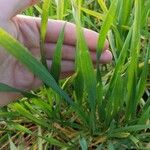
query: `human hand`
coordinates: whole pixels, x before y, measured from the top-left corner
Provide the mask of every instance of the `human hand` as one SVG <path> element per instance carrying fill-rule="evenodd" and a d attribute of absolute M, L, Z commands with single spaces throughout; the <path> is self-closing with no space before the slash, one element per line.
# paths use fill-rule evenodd
<path fill-rule="evenodd" d="M 0 0 L 0 27 L 4 29 L 8 32 L 30 50 L 31 53 L 36 57 L 40 57 L 40 47 L 39 43 L 40 39 L 40 25 L 41 19 L 39 18 L 20 15 L 16 15 L 30 6 L 35 4 L 39 1 L 37 0 Z M 14 87 L 26 90 L 30 90 L 38 87 L 42 84 L 40 80 L 35 77 L 27 68 L 22 65 L 13 57 L 4 51 L 4 49 L 0 48 L 0 82 L 7 84 Z M 65 77 L 73 73 L 74 69 L 75 46 L 76 42 L 76 28 L 74 24 L 67 22 L 65 29 L 65 34 L 64 43 L 62 49 L 62 63 L 61 76 Z M 45 42 L 46 52 L 46 57 L 49 68 L 50 67 L 53 54 L 59 34 L 61 31 L 65 23 L 64 21 L 57 20 L 53 20 L 49 19 L 48 24 L 46 38 Z M 97 61 L 96 60 L 96 47 L 98 39 L 98 33 L 88 29 L 84 29 L 84 33 L 87 44 L 88 45 L 93 62 Z M 20 95 L 16 93 L 6 93 L 2 92 L 4 93 L 0 93 L 0 106 L 6 105 L 12 100 L 18 98 Z M 100 63 L 109 63 L 112 59 L 112 55 L 109 50 L 109 45 L 107 41 L 106 41 L 104 49 L 100 59 Z"/>

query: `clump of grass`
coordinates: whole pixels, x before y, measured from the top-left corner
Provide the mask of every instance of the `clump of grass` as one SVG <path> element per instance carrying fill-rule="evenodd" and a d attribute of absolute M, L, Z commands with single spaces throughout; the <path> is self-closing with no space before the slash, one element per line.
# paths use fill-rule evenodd
<path fill-rule="evenodd" d="M 64 7 L 64 1 L 49 1 L 45 1 L 43 9 L 45 13 L 42 18 L 43 22 L 41 33 L 42 45 L 44 42 L 46 23 L 49 16 L 54 16 L 55 11 L 58 19 L 62 19 L 70 21 L 74 19 L 77 26 L 76 70 L 74 75 L 64 80 L 59 80 L 61 57 L 61 47 L 63 43 L 64 33 L 64 27 L 59 37 L 54 55 L 52 69 L 49 71 L 28 52 L 29 51 L 0 28 L 0 45 L 4 47 L 7 51 L 19 60 L 44 82 L 46 86 L 37 91 L 33 94 L 15 89 L 6 85 L 0 85 L 0 90 L 20 92 L 27 97 L 17 102 L 5 107 L 1 108 L 0 113 L 0 136 L 1 149 L 9 148 L 12 149 L 47 149 L 56 147 L 60 149 L 83 149 L 81 150 L 94 149 L 98 150 L 103 149 L 150 149 L 150 102 L 149 81 L 150 39 L 149 27 L 150 9 L 150 0 L 143 1 L 139 0 L 115 0 L 111 1 L 107 0 L 88 1 L 84 2 L 79 0 L 68 1 L 67 5 Z M 81 24 L 88 24 L 89 28 L 96 29 L 100 34 L 97 47 L 97 66 L 96 71 L 94 70 L 87 46 L 83 34 Z M 99 65 L 98 61 L 101 54 L 104 43 L 106 37 L 108 37 L 114 58 L 112 64 L 105 65 L 106 69 L 103 71 L 103 65 Z M 40 5 L 30 9 L 26 13 L 32 15 L 40 13 L 42 9 Z M 47 6 L 46 3 L 51 4 L 50 11 L 45 10 Z"/>

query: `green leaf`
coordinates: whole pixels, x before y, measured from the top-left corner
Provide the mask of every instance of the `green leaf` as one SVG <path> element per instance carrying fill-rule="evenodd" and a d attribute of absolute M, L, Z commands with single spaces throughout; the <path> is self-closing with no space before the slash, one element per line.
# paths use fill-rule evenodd
<path fill-rule="evenodd" d="M 83 150 L 88 150 L 88 146 L 86 141 L 85 138 L 81 138 L 79 141 L 80 145 L 82 149 Z"/>
<path fill-rule="evenodd" d="M 38 150 L 43 150 L 44 146 L 43 148 L 42 138 L 38 137 L 37 143 L 38 147 Z M 40 126 L 38 126 L 38 136 L 42 136 L 42 130 Z"/>
<path fill-rule="evenodd" d="M 50 4 L 50 0 L 44 0 L 42 8 L 42 12 L 41 23 L 40 40 L 40 45 L 41 59 L 43 65 L 47 68 L 48 68 L 47 65 L 45 54 L 45 39 L 47 30 L 47 26 L 49 13 Z"/>
<path fill-rule="evenodd" d="M 115 83 L 118 79 L 118 78 L 120 75 L 121 72 L 122 74 L 122 69 L 124 65 L 126 57 L 127 57 L 127 53 L 130 45 L 130 42 L 132 34 L 132 28 L 131 28 L 127 36 L 122 49 L 116 64 L 113 75 L 112 76 L 111 81 L 110 81 L 108 90 L 107 94 L 106 94 L 108 98 L 111 97 L 110 92 L 111 94 L 114 87 Z"/>
<path fill-rule="evenodd" d="M 61 31 L 59 36 L 58 39 L 55 50 L 53 58 L 51 67 L 50 72 L 51 74 L 54 78 L 57 83 L 58 83 L 61 71 L 61 64 L 62 54 L 62 50 L 64 39 L 64 35 L 66 23 L 65 24 L 62 30 L 63 31 Z"/>
<path fill-rule="evenodd" d="M 94 150 L 102 150 L 103 146 L 103 144 L 101 144 Z"/>
<path fill-rule="evenodd" d="M 147 122 L 150 118 L 150 105 L 149 108 L 141 114 L 141 115 L 139 119 L 138 124 L 146 124 Z"/>
<path fill-rule="evenodd" d="M 101 20 L 104 20 L 104 15 L 95 11 L 94 11 L 81 7 L 80 9 L 87 14 L 88 14 Z"/>
<path fill-rule="evenodd" d="M 117 50 L 117 54 L 119 55 L 121 51 L 123 44 L 122 35 L 121 35 L 119 30 L 118 30 L 116 26 L 113 26 L 112 29 L 114 33 L 115 37 L 115 39 Z"/>
<path fill-rule="evenodd" d="M 149 66 L 148 62 L 150 57 L 150 42 L 149 45 L 147 47 L 147 52 L 145 58 L 144 67 L 143 67 L 141 76 L 139 81 L 137 85 L 137 90 L 136 94 L 137 92 L 136 97 L 136 103 L 137 105 L 144 93 L 147 81 L 147 79 L 149 71 Z"/>
<path fill-rule="evenodd" d="M 36 133 L 35 133 L 31 131 L 27 128 L 17 123 L 10 122 L 12 123 L 9 125 L 13 126 L 11 127 L 18 131 L 25 133 L 26 133 L 35 137 L 37 137 L 43 139 L 53 145 L 55 145 L 61 147 L 67 147 L 69 146 L 65 143 L 63 143 L 59 141 L 58 140 L 53 138 L 54 137 L 48 137 L 47 135 L 41 136 L 40 134 Z"/>
<path fill-rule="evenodd" d="M 41 99 L 32 99 L 32 103 L 36 106 L 46 114 L 47 114 L 47 115 L 50 119 L 52 116 L 52 108 L 50 107 L 53 107 L 49 105 L 51 104 L 49 104 L 45 101 L 44 101 Z"/>
<path fill-rule="evenodd" d="M 120 7 L 119 18 L 119 24 L 122 25 L 127 25 L 129 21 L 131 14 L 130 15 L 133 3 L 133 0 L 122 0 L 122 3 L 120 3 Z"/>
<path fill-rule="evenodd" d="M 65 2 L 64 0 L 56 0 L 57 10 L 57 19 L 62 20 L 64 16 L 64 12 Z"/>
<path fill-rule="evenodd" d="M 100 57 L 102 53 L 102 52 L 105 42 L 107 34 L 111 26 L 116 18 L 116 13 L 118 4 L 118 0 L 113 0 L 110 7 L 108 12 L 107 13 L 102 25 L 101 28 L 98 39 L 97 48 L 97 73 L 96 75 L 98 88 L 97 86 L 97 97 L 101 99 L 99 99 L 100 103 L 102 100 L 102 95 L 101 97 L 103 89 L 101 76 L 101 72 L 99 67 L 99 63 Z"/>
<path fill-rule="evenodd" d="M 74 83 L 76 97 L 79 104 L 83 104 L 82 103 L 84 91 L 84 81 L 82 73 L 80 66 L 77 66 L 77 68 L 78 68 L 76 72 L 77 72 L 77 73 Z M 79 69 L 80 67 L 80 71 Z"/>
<path fill-rule="evenodd" d="M 78 69 L 80 70 L 81 68 L 83 78 L 84 80 L 85 88 L 88 95 L 88 100 L 90 112 L 90 118 L 89 120 L 91 128 L 91 132 L 94 132 L 95 128 L 95 122 L 96 104 L 96 80 L 95 73 L 91 58 L 88 47 L 87 48 L 87 43 L 86 43 L 82 28 L 81 29 L 80 18 L 79 14 L 80 14 L 79 10 L 78 10 L 75 15 L 75 19 L 77 26 L 77 37 L 78 35 L 77 44 L 77 49 L 78 47 L 77 54 L 78 52 L 77 56 L 79 57 L 77 61 L 78 61 L 80 67 L 82 67 Z"/>
<path fill-rule="evenodd" d="M 115 43 L 115 37 L 112 31 L 110 30 L 108 33 L 108 38 L 111 50 L 112 53 L 115 61 L 116 64 L 117 62 L 118 57 L 117 54 L 117 49 Z"/>
<path fill-rule="evenodd" d="M 12 130 L 15 130 L 26 133 L 31 134 L 33 132 L 31 131 L 27 128 L 17 123 L 13 122 L 7 122 L 8 126 L 10 126 L 10 127 L 14 129 Z"/>
<path fill-rule="evenodd" d="M 7 85 L 3 83 L 0 83 L 0 92 L 15 92 L 20 93 L 24 96 L 28 98 L 31 98 L 38 97 L 38 96 L 28 92 L 15 88 Z"/>
<path fill-rule="evenodd" d="M 34 122 L 34 123 L 43 127 L 47 129 L 49 129 L 50 126 L 49 125 L 45 120 L 40 118 L 40 119 L 37 118 L 33 115 L 21 105 L 17 103 L 16 103 L 11 106 L 14 110 L 15 110 L 21 115 L 29 119 Z"/>
<path fill-rule="evenodd" d="M 150 1 L 148 0 L 144 1 L 141 1 L 141 5 L 142 9 L 141 7 L 142 12 L 141 23 L 141 27 L 146 27 L 147 25 L 147 19 L 150 13 Z"/>
<path fill-rule="evenodd" d="M 135 113 L 136 107 L 136 99 L 135 95 L 136 91 L 137 73 L 137 63 L 138 57 L 140 46 L 140 33 L 141 29 L 140 25 L 141 17 L 141 1 L 139 0 L 135 0 L 135 15 L 133 25 L 133 30 L 131 43 L 130 54 L 130 58 L 131 60 L 128 69 L 128 73 L 127 90 L 127 104 L 126 115 L 126 119 L 129 120 L 132 118 L 134 111 Z"/>
<path fill-rule="evenodd" d="M 150 129 L 150 125 L 135 125 L 131 126 L 123 127 L 116 129 L 115 129 L 108 134 L 112 135 L 117 133 L 126 132 L 135 132 L 143 130 Z"/>
<path fill-rule="evenodd" d="M 115 81 L 114 87 L 112 91 L 112 95 L 109 98 L 108 102 L 106 106 L 106 119 L 105 117 L 106 125 L 110 126 L 109 125 L 112 120 L 112 119 L 116 117 L 116 121 L 117 119 L 118 116 L 117 116 L 119 112 L 122 107 L 123 103 L 123 99 L 122 97 L 124 93 L 123 94 L 124 89 L 123 89 L 124 87 L 123 80 L 121 76 L 121 75 L 122 74 L 118 75 L 116 82 Z"/>
<path fill-rule="evenodd" d="M 103 49 L 105 42 L 107 34 L 107 33 L 109 30 L 115 19 L 117 8 L 118 0 L 113 0 L 110 7 L 108 12 L 101 27 L 100 34 L 99 32 L 99 37 L 97 47 L 97 54 L 98 60 L 97 60 L 99 64 L 99 59 Z"/>
<path fill-rule="evenodd" d="M 108 11 L 106 4 L 104 1 L 105 0 L 98 0 L 98 2 L 104 13 L 107 13 Z"/>
<path fill-rule="evenodd" d="M 109 150 L 115 150 L 115 148 L 113 144 L 114 143 L 109 142 L 108 149 Z"/>
<path fill-rule="evenodd" d="M 11 150 L 17 150 L 17 148 L 10 138 L 9 137 L 10 149 Z"/>

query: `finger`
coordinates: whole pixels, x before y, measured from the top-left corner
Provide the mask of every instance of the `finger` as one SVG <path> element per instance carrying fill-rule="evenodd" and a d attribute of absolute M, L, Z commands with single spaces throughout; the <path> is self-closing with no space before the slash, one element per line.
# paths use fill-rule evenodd
<path fill-rule="evenodd" d="M 74 61 L 75 59 L 75 47 L 74 46 L 66 45 L 64 44 L 62 47 L 62 58 L 63 60 L 67 60 Z M 46 52 L 46 59 L 50 59 L 49 60 L 53 58 L 54 52 L 55 52 L 56 44 L 52 43 L 47 43 L 45 44 Z"/>
<path fill-rule="evenodd" d="M 106 50 L 101 54 L 100 63 L 105 64 L 110 63 L 112 61 L 112 57 L 113 57 L 111 52 L 108 50 Z"/>
<path fill-rule="evenodd" d="M 16 63 L 14 70 L 14 79 L 13 86 L 18 88 L 29 89 L 27 90 L 31 89 L 35 88 L 33 86 L 35 82 L 35 76 L 25 67 L 21 64 L 20 63 Z M 61 73 L 62 75 L 67 74 L 65 75 L 70 74 L 75 71 L 75 67 L 74 60 L 62 60 L 61 63 Z M 103 63 L 107 63 L 111 61 L 112 60 L 112 56 L 110 51 L 108 50 L 107 50 L 103 52 L 101 56 L 100 62 Z M 49 69 L 51 68 L 52 60 L 47 60 L 47 62 Z M 93 56 L 91 57 L 95 57 L 94 59 L 96 60 L 96 54 L 94 53 L 92 53 Z M 94 61 L 94 65 L 95 63 L 96 61 Z"/>
<path fill-rule="evenodd" d="M 27 8 L 37 3 L 38 2 L 40 1 L 38 0 L 1 0 L 0 3 L 0 18 L 5 19 L 3 20 L 8 20 L 12 18 L 13 17 Z"/>
<path fill-rule="evenodd" d="M 75 50 L 76 50 L 75 46 L 65 45 L 63 45 L 62 48 L 62 60 L 74 61 L 75 59 Z M 54 53 L 56 46 L 56 44 L 54 43 L 47 43 L 45 44 L 46 52 L 46 59 L 48 60 L 52 60 L 53 58 Z M 104 63 L 102 64 L 108 63 L 112 61 L 112 54 L 109 50 L 105 50 L 105 52 L 104 50 L 100 58 L 100 63 Z M 33 55 L 38 58 L 40 58 L 40 49 L 38 48 L 33 49 L 31 50 Z M 96 61 L 96 53 L 93 49 L 93 52 L 91 49 L 90 54 L 91 58 L 94 64 Z"/>
<path fill-rule="evenodd" d="M 63 45 L 62 50 L 62 58 L 63 60 L 67 60 L 74 61 L 75 59 L 75 47 L 73 46 L 67 45 Z M 51 43 L 47 43 L 49 44 L 45 44 L 46 52 L 46 59 L 50 59 L 49 60 L 53 58 L 54 53 L 56 45 L 57 44 Z M 111 62 L 112 58 L 112 55 L 110 51 L 109 50 L 105 50 L 102 54 L 100 59 L 100 63 L 107 63 Z M 93 49 L 93 51 L 90 51 L 90 55 L 93 62 L 95 63 L 96 61 L 96 53 Z"/>
<path fill-rule="evenodd" d="M 55 20 L 53 20 L 49 19 L 48 24 L 46 38 L 46 42 L 49 43 L 56 43 L 58 39 L 59 35 L 62 30 L 63 26 L 64 28 L 65 21 Z M 67 22 L 65 29 L 65 31 L 64 44 L 69 45 L 75 46 L 76 44 L 77 37 L 76 34 L 76 28 L 75 24 Z M 88 29 L 84 29 L 84 34 L 86 41 L 87 44 L 89 48 L 90 49 L 95 51 L 96 49 L 99 35 L 98 33 Z M 20 18 L 24 20 L 26 22 L 31 23 L 35 22 L 38 28 L 39 30 L 41 25 L 41 20 L 40 18 L 36 18 L 25 16 L 17 16 Z M 106 40 L 104 48 L 104 50 L 109 49 L 109 44 L 107 40 Z"/>
<path fill-rule="evenodd" d="M 56 20 L 49 20 L 48 25 L 46 38 L 46 42 L 52 42 L 56 43 L 56 42 L 58 39 L 58 37 L 65 23 L 64 21 Z M 64 42 L 66 45 L 74 45 L 72 46 L 76 45 L 77 38 L 76 33 L 76 28 L 75 24 L 74 24 L 67 22 L 65 29 L 65 33 Z M 84 34 L 86 42 L 89 48 L 89 49 L 94 50 L 96 50 L 98 39 L 99 34 L 97 32 L 87 29 L 84 28 Z M 106 39 L 104 50 L 109 48 L 109 44 L 107 40 Z M 37 20 L 37 23 L 40 28 L 40 20 Z"/>

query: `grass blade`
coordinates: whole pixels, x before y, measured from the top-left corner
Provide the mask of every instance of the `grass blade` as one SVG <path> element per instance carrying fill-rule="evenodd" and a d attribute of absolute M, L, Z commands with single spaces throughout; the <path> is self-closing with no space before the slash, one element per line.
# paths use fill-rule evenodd
<path fill-rule="evenodd" d="M 108 32 L 116 17 L 116 12 L 118 4 L 118 0 L 113 0 L 109 9 L 108 13 L 107 13 L 104 21 L 101 28 L 99 35 L 97 47 L 97 64 L 96 62 L 97 66 L 97 85 L 98 83 L 97 90 L 97 98 L 101 98 L 99 99 L 100 103 L 102 101 L 102 97 L 101 94 L 102 96 L 103 87 L 102 83 L 101 74 L 99 66 L 99 62 L 102 51 L 105 43 L 106 37 Z"/>
<path fill-rule="evenodd" d="M 80 12 L 77 12 L 80 10 L 78 10 L 75 15 L 75 19 L 77 26 L 77 37 L 78 35 L 77 44 L 79 49 L 77 50 L 79 63 L 80 64 L 83 77 L 86 91 L 88 95 L 88 100 L 90 112 L 90 120 L 91 132 L 94 132 L 95 128 L 95 122 L 96 104 L 96 80 L 94 68 L 92 62 L 91 57 L 89 53 L 89 50 L 86 43 L 84 36 L 83 31 L 80 24 Z"/>
<path fill-rule="evenodd" d="M 20 93 L 24 96 L 28 98 L 31 98 L 38 97 L 38 96 L 28 92 L 15 88 L 7 85 L 3 83 L 0 83 L 0 92 L 15 92 Z"/>
<path fill-rule="evenodd" d="M 21 115 L 27 118 L 36 124 L 41 126 L 49 130 L 49 126 L 50 127 L 48 123 L 43 119 L 39 118 L 41 119 L 34 117 L 36 116 L 34 116 L 27 110 L 21 105 L 17 103 L 16 103 L 11 106 L 14 110 L 15 110 Z"/>
<path fill-rule="evenodd" d="M 110 7 L 108 12 L 102 25 L 99 35 L 98 43 L 97 48 L 97 54 L 98 60 L 97 60 L 99 64 L 99 59 L 103 49 L 105 42 L 108 30 L 109 30 L 115 19 L 116 13 L 117 8 L 118 0 L 113 0 Z"/>
<path fill-rule="evenodd" d="M 143 124 L 144 125 L 147 123 L 150 118 L 150 105 L 147 110 L 143 112 L 138 121 L 138 124 L 141 125 Z"/>
<path fill-rule="evenodd" d="M 64 8 L 65 4 L 64 6 L 65 2 L 64 0 L 56 0 L 57 10 L 57 19 L 62 20 L 64 16 Z"/>
<path fill-rule="evenodd" d="M 123 127 L 116 129 L 115 129 L 109 133 L 112 135 L 120 132 L 135 132 L 143 130 L 150 129 L 150 125 L 135 125 L 131 126 Z"/>
<path fill-rule="evenodd" d="M 135 85 L 137 81 L 136 82 L 137 74 L 137 62 L 139 50 L 140 38 L 140 34 L 141 26 L 140 28 L 141 14 L 141 1 L 139 0 L 135 0 L 135 16 L 133 26 L 133 30 L 131 43 L 130 54 L 131 61 L 129 65 L 128 72 L 128 73 L 127 92 L 127 102 L 126 119 L 129 120 L 130 120 L 133 114 L 134 111 L 135 113 L 136 105 L 135 95 L 136 91 L 136 85 Z"/>
<path fill-rule="evenodd" d="M 137 92 L 136 97 L 136 104 L 138 104 L 139 100 L 140 100 L 144 93 L 147 81 L 148 72 L 149 68 L 148 69 L 149 65 L 148 63 L 150 56 L 150 42 L 149 45 L 147 48 L 147 52 L 145 60 L 144 65 L 142 72 L 141 77 L 138 83 L 137 87 L 137 91 L 136 94 Z"/>
<path fill-rule="evenodd" d="M 130 18 L 130 14 L 132 6 L 134 1 L 132 0 L 122 0 L 119 16 L 119 24 L 122 25 L 128 25 L 128 22 Z"/>
<path fill-rule="evenodd" d="M 48 19 L 49 13 L 50 4 L 50 0 L 44 0 L 42 8 L 42 13 L 41 26 L 40 41 L 41 58 L 42 64 L 47 68 L 48 68 L 47 65 L 46 59 L 45 56 L 45 40 L 47 28 Z"/>
<path fill-rule="evenodd" d="M 88 150 L 87 142 L 86 142 L 85 138 L 81 138 L 79 141 L 80 145 L 82 150 Z"/>
<path fill-rule="evenodd" d="M 10 138 L 9 137 L 10 149 L 11 150 L 17 150 L 17 148 Z"/>
<path fill-rule="evenodd" d="M 81 7 L 80 9 L 84 12 L 99 19 L 102 20 L 104 20 L 104 15 L 100 13 L 94 11 Z"/>
<path fill-rule="evenodd" d="M 61 71 L 61 66 L 62 52 L 62 48 L 64 39 L 64 35 L 65 29 L 66 24 L 65 24 L 59 36 L 56 46 L 53 58 L 51 67 L 50 72 L 51 74 L 54 78 L 57 83 L 58 83 Z"/>
<path fill-rule="evenodd" d="M 105 0 L 98 0 L 98 2 L 104 13 L 107 13 L 108 11 L 106 4 L 104 1 Z"/>
<path fill-rule="evenodd" d="M 117 82 L 118 76 L 122 71 L 123 65 L 124 67 L 125 60 L 127 56 L 127 54 L 129 47 L 131 39 L 132 32 L 132 28 L 131 28 L 124 43 L 123 47 L 120 54 L 116 64 L 115 69 L 113 75 L 109 84 L 109 87 L 107 91 L 108 91 L 106 95 L 108 96 L 106 97 L 111 97 L 111 96 L 110 94 L 114 87 L 116 80 Z"/>
<path fill-rule="evenodd" d="M 82 104 L 82 102 L 84 91 L 84 80 L 81 69 L 80 63 L 77 63 L 80 61 L 78 59 L 78 62 L 77 62 L 76 62 L 76 69 L 77 67 L 76 72 L 77 74 L 74 82 L 75 92 L 77 100 L 80 105 Z M 77 61 L 77 59 L 79 58 L 77 55 L 76 60 Z"/>

